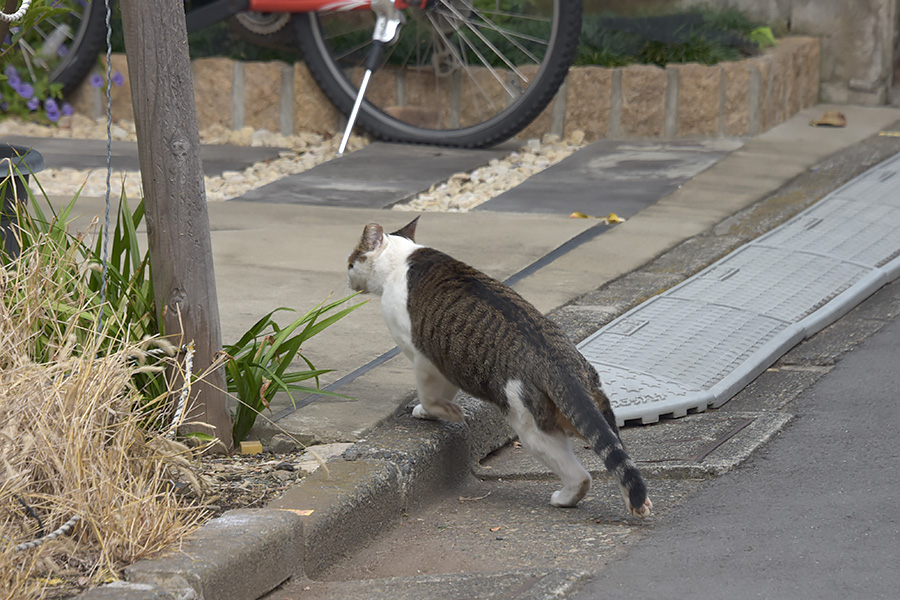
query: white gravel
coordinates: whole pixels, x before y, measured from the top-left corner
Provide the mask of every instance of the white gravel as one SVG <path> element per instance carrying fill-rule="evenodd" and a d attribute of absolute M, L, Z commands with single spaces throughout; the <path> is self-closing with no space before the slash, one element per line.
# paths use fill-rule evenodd
<path fill-rule="evenodd" d="M 568 156 L 584 145 L 584 133 L 576 130 L 565 141 L 552 136 L 529 140 L 505 158 L 492 160 L 488 165 L 467 173 L 458 173 L 403 205 L 395 206 L 394 210 L 464 212 L 517 185 L 529 177 Z M 235 131 L 219 126 L 200 131 L 200 139 L 203 144 L 224 144 L 289 148 L 279 158 L 255 164 L 242 171 L 227 171 L 218 176 L 204 178 L 208 202 L 227 200 L 286 176 L 305 171 L 334 157 L 339 143 L 339 136 L 327 138 L 317 134 L 305 133 L 289 136 L 248 127 Z M 36 178 L 46 194 L 53 197 L 72 197 L 81 190 L 81 196 L 104 196 L 106 192 L 106 165 L 98 164 L 96 169 L 88 171 L 71 169 L 44 169 Z M 106 139 L 106 123 L 78 115 L 62 118 L 58 127 L 51 127 L 10 119 L 0 121 L 0 138 L 4 135 L 84 139 Z M 114 171 L 112 175 L 112 194 L 117 197 L 123 186 L 128 197 L 137 198 L 142 195 L 140 173 L 136 171 Z M 123 121 L 111 126 L 112 139 L 136 141 L 134 123 Z M 353 135 L 348 146 L 350 151 L 364 147 L 368 142 L 368 138 Z"/>

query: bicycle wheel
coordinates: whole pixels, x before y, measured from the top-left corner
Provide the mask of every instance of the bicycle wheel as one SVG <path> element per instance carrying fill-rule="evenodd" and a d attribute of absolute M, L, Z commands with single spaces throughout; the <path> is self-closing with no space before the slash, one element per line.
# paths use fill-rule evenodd
<path fill-rule="evenodd" d="M 486 147 L 508 139 L 526 127 L 548 105 L 564 79 L 576 50 L 581 24 L 581 0 L 434 0 L 427 9 L 404 9 L 406 23 L 401 27 L 397 42 L 386 49 L 382 67 L 373 74 L 357 120 L 359 126 L 382 140 L 468 147 Z M 301 15 L 296 21 L 298 40 L 310 71 L 327 97 L 346 115 L 350 113 L 362 77 L 374 26 L 374 16 L 369 10 Z"/>
<path fill-rule="evenodd" d="M 41 21 L 33 30 L 24 35 L 19 44 L 24 58 L 26 69 L 33 79 L 46 76 L 48 81 L 62 84 L 62 94 L 66 95 L 75 89 L 97 63 L 97 58 L 105 42 L 105 0 L 51 0 L 48 5 L 67 9 L 67 13 Z"/>

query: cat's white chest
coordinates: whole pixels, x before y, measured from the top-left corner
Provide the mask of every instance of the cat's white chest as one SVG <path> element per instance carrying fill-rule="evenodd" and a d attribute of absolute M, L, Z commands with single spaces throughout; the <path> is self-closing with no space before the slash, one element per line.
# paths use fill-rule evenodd
<path fill-rule="evenodd" d="M 385 322 L 394 340 L 407 357 L 413 357 L 414 349 L 412 342 L 411 323 L 407 305 L 408 291 L 405 268 L 400 272 L 392 273 L 385 282 L 381 302 L 382 311 Z"/>

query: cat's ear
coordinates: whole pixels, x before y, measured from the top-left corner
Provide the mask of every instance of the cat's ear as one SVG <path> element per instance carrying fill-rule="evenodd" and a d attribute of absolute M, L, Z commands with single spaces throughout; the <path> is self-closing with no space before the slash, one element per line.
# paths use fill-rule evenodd
<path fill-rule="evenodd" d="M 375 223 L 365 226 L 360 245 L 363 248 L 365 252 L 371 252 L 378 249 L 382 245 L 384 232 L 382 226 Z"/>
<path fill-rule="evenodd" d="M 391 235 L 395 235 L 403 237 L 408 239 L 413 242 L 416 240 L 414 239 L 417 222 L 419 220 L 419 216 L 418 216 L 402 228 L 392 233 Z"/>

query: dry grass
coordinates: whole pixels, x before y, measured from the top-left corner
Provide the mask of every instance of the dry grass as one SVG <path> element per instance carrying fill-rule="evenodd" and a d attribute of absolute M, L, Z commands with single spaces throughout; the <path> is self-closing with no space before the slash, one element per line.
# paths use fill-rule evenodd
<path fill-rule="evenodd" d="M 92 331 L 91 301 L 76 282 L 84 276 L 85 265 L 49 238 L 28 249 L 18 261 L 0 269 L 0 494 L 0 597 L 19 600 L 60 595 L 59 580 L 67 591 L 116 576 L 124 566 L 172 546 L 201 523 L 205 512 L 180 500 L 170 482 L 189 468 L 185 447 L 142 429 L 142 425 L 157 417 L 138 407 L 138 394 L 131 384 L 132 371 L 141 367 L 133 357 L 142 353 L 137 343 L 117 342 L 113 350 L 97 357 L 100 341 Z M 75 515 L 81 518 L 69 535 L 63 535 L 34 548 L 16 551 L 16 545 L 55 530 Z M 41 521 L 29 514 L 26 505 Z"/>

